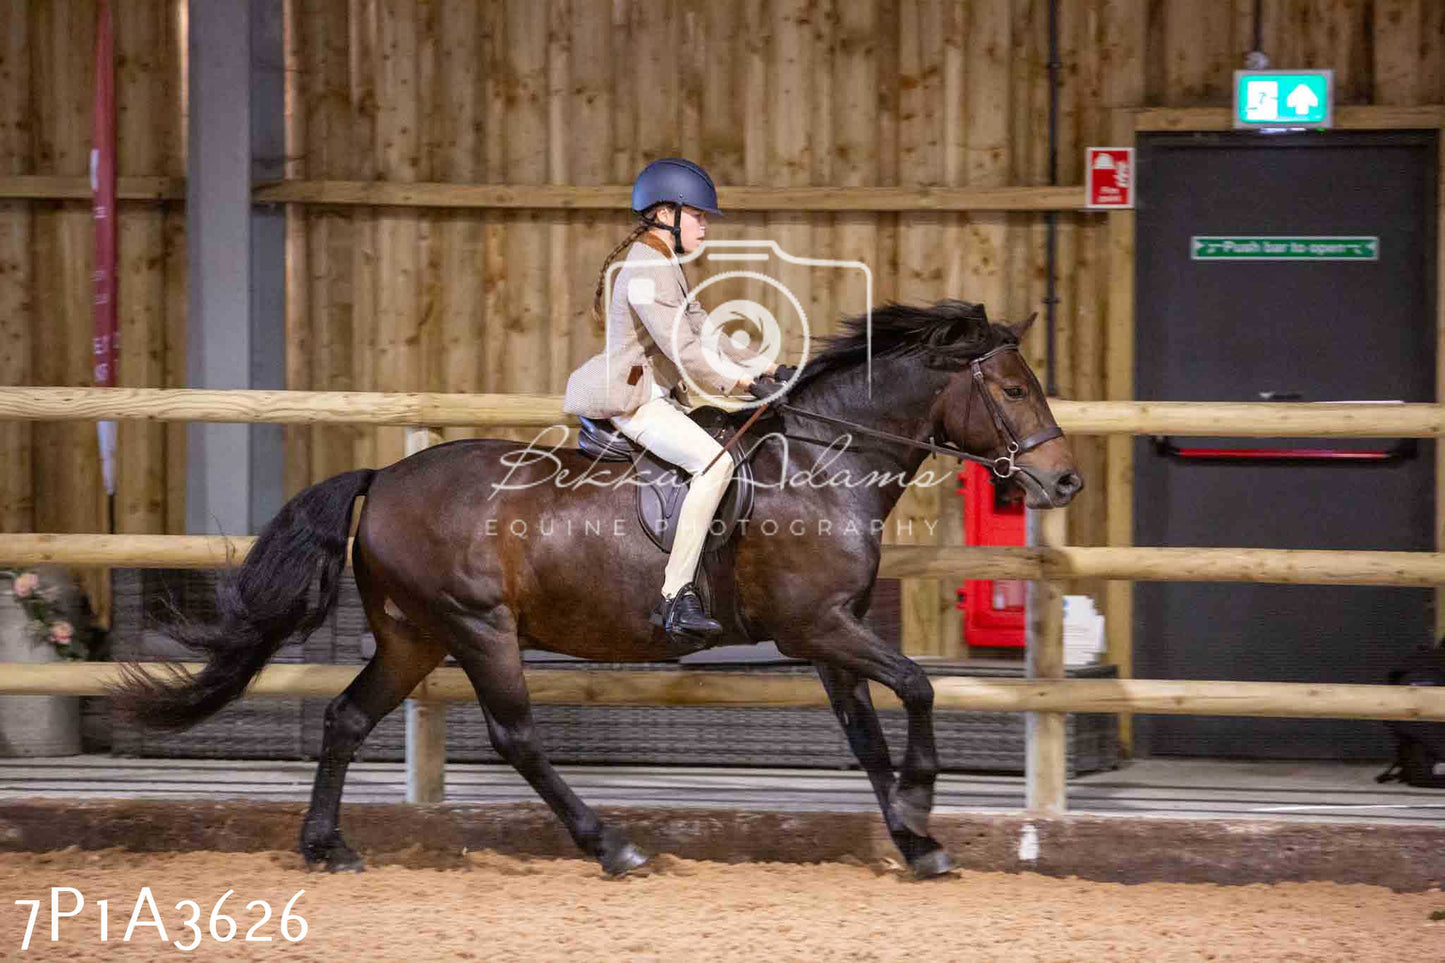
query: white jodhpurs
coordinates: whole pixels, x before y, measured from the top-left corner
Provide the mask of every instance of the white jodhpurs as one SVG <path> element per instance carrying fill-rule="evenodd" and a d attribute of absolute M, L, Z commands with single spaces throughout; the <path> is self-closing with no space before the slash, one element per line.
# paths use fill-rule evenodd
<path fill-rule="evenodd" d="M 679 514 L 678 526 L 666 569 L 661 593 L 670 599 L 685 585 L 693 580 L 711 522 L 733 474 L 733 459 L 727 455 L 717 459 L 706 475 L 698 476 L 722 450 L 722 446 L 667 398 L 656 398 L 639 407 L 630 415 L 616 416 L 611 420 L 623 434 L 659 457 L 679 466 L 693 476 Z"/>

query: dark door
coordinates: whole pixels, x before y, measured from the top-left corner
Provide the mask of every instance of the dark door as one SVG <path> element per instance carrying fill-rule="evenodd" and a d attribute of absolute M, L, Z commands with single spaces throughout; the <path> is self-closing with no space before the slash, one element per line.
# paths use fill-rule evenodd
<path fill-rule="evenodd" d="M 1259 401 L 1263 392 L 1308 401 L 1356 400 L 1434 401 L 1435 354 L 1434 278 L 1437 152 L 1434 132 L 1250 134 L 1140 136 L 1137 228 L 1137 389 L 1143 400 Z M 1396 450 L 1393 439 L 1173 439 L 1136 442 L 1136 544 L 1144 545 L 1433 551 L 1433 449 L 1429 443 L 1406 443 L 1401 457 L 1379 462 L 1269 462 L 1236 457 L 1200 459 L 1168 454 L 1174 448 Z M 1382 683 L 1389 666 L 1432 634 L 1432 593 L 1426 589 L 1141 582 L 1136 591 L 1135 672 L 1145 678 L 1357 683 Z M 1286 758 L 1372 758 L 1389 754 L 1385 730 L 1379 722 L 1155 716 L 1140 718 L 1139 746 L 1145 753 Z M 1378 237 L 1378 260 L 1199 260 L 1191 256 L 1196 237 Z"/>

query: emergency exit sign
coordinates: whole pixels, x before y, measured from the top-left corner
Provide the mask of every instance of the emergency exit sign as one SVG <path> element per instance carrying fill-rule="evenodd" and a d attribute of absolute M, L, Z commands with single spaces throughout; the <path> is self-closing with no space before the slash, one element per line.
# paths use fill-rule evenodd
<path fill-rule="evenodd" d="M 1332 70 L 1293 71 L 1273 70 L 1257 71 L 1239 70 L 1234 72 L 1234 128 L 1332 127 L 1332 103 L 1333 83 Z"/>
<path fill-rule="evenodd" d="M 1379 258 L 1379 236 L 1194 236 L 1190 238 L 1192 260 L 1360 260 L 1373 261 Z"/>

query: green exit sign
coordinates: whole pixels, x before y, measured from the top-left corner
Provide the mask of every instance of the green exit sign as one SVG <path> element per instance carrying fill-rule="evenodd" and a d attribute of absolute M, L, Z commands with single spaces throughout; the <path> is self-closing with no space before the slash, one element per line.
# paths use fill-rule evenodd
<path fill-rule="evenodd" d="M 1269 70 L 1259 71 L 1237 70 L 1234 74 L 1234 128 L 1332 127 L 1332 98 L 1333 86 L 1331 70 L 1298 71 Z"/>

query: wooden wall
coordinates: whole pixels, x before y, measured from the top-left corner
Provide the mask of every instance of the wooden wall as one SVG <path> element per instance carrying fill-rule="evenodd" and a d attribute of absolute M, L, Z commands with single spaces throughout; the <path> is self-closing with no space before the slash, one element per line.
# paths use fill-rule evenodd
<path fill-rule="evenodd" d="M 114 516 L 101 483 L 94 424 L 0 424 L 4 456 L 0 461 L 0 528 L 9 531 L 158 533 L 184 530 L 184 427 L 121 423 Z M 91 385 L 93 227 L 88 202 L 0 200 L 0 381 L 6 384 Z M 88 174 L 94 75 L 95 3 L 35 0 L 0 5 L 0 174 L 84 177 Z M 184 386 L 185 293 L 185 214 L 181 204 L 121 202 L 118 217 L 120 354 L 118 383 L 135 386 Z M 182 94 L 183 21 L 175 3 L 119 3 L 115 23 L 118 174 L 182 177 L 185 171 L 185 133 Z M 104 579 L 89 571 L 85 579 L 98 606 L 105 608 Z"/>
<path fill-rule="evenodd" d="M 1040 185 L 1048 182 L 1048 3 L 1044 0 L 433 0 L 286 0 L 290 179 L 594 185 L 627 183 L 647 160 L 678 153 L 700 160 L 724 186 Z M 288 238 L 288 386 L 300 389 L 560 392 L 571 369 L 599 347 L 601 331 L 588 312 L 599 263 L 628 227 L 626 212 L 482 211 L 292 205 Z M 1253 0 L 1062 0 L 1058 182 L 1078 184 L 1084 146 L 1108 143 L 1111 108 L 1227 104 L 1229 75 L 1251 45 Z M 996 317 L 1017 318 L 1044 307 L 1044 216 L 1032 213 L 743 213 L 714 223 L 714 237 L 771 237 L 790 253 L 865 260 L 875 272 L 874 300 L 982 300 Z M 90 222 L 85 203 L 0 200 L 0 380 L 14 384 L 88 383 Z M 1341 103 L 1420 104 L 1445 102 L 1445 5 L 1429 0 L 1264 0 L 1261 33 L 1276 66 L 1333 66 Z M 0 174 L 84 175 L 89 136 L 94 0 L 37 0 L 0 6 Z M 180 204 L 126 203 L 121 213 L 122 384 L 179 385 L 184 377 L 185 237 Z M 121 175 L 184 175 L 183 2 L 127 0 L 116 9 Z M 105 526 L 91 426 L 0 426 L 7 455 L 0 470 L 0 523 L 6 530 L 99 531 Z M 1056 380 L 1062 397 L 1094 399 L 1104 395 L 1107 242 L 1100 216 L 1059 215 Z M 180 531 L 184 520 L 182 429 L 124 428 L 117 531 Z M 401 431 L 327 427 L 288 430 L 287 479 L 292 490 L 356 465 L 381 465 L 401 455 Z M 904 595 L 905 631 L 921 651 L 948 652 L 958 635 L 952 583 L 913 584 Z M 909 496 L 895 520 L 914 519 L 911 542 L 961 541 L 959 502 L 951 484 Z M 862 306 L 861 286 L 802 272 L 784 278 L 806 301 L 815 333 Z M 1071 515 L 1071 541 L 1099 545 L 1105 536 L 1101 446 L 1078 440 L 1089 488 Z M 1043 325 L 1027 347 L 1042 369 Z"/>

